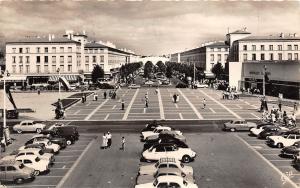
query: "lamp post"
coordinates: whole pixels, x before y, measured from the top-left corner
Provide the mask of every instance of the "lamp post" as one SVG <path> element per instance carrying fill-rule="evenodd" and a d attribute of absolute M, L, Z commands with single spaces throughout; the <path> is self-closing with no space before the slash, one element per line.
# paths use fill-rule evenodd
<path fill-rule="evenodd" d="M 59 83 L 59 99 L 61 99 L 61 93 L 60 88 L 61 90 L 60 79 L 60 68 L 58 68 L 57 71 L 59 75 L 58 81 Z"/>
<path fill-rule="evenodd" d="M 193 81 L 194 87 L 195 85 L 195 78 L 196 74 L 195 67 L 195 61 L 193 64 L 194 74 Z"/>
<path fill-rule="evenodd" d="M 265 78 L 267 67 L 268 66 L 264 65 L 263 72 L 263 95 L 265 98 L 265 82 L 266 82 Z"/>
<path fill-rule="evenodd" d="M 2 72 L 3 78 L 3 135 L 5 130 L 6 131 L 7 126 L 6 125 L 6 76 L 10 76 L 9 75 L 8 71 L 3 70 L 5 71 Z M 4 137 L 5 139 L 5 143 L 7 143 L 7 139 L 8 138 Z M 1 137 L 3 136 L 2 134 Z"/>

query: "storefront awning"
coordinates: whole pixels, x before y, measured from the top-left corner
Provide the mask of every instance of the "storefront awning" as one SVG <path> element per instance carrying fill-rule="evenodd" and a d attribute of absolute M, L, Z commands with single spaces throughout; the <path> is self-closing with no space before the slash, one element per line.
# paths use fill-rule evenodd
<path fill-rule="evenodd" d="M 78 77 L 78 75 L 60 75 L 60 77 L 64 77 L 67 81 L 77 81 Z M 59 78 L 59 75 L 53 75 L 51 76 L 50 76 L 48 81 L 51 82 L 57 82 Z"/>
<path fill-rule="evenodd" d="M 6 77 L 5 81 L 8 82 L 19 82 L 26 81 L 27 77 L 28 76 L 25 76 L 21 75 L 23 76 L 19 75 L 11 75 L 7 77 Z M 3 80 L 3 78 L 0 79 L 2 82 Z"/>

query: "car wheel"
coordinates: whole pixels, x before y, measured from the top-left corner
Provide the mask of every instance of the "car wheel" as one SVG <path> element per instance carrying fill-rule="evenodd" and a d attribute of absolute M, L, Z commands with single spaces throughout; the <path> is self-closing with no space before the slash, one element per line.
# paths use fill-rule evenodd
<path fill-rule="evenodd" d="M 67 142 L 67 145 L 71 145 L 72 144 L 71 140 L 67 140 L 66 144 Z"/>
<path fill-rule="evenodd" d="M 22 132 L 23 131 L 19 129 L 18 128 L 17 133 L 21 134 Z"/>
<path fill-rule="evenodd" d="M 37 129 L 36 130 L 37 133 L 41 133 L 41 129 L 39 128 Z"/>
<path fill-rule="evenodd" d="M 237 130 L 235 128 L 231 128 L 230 130 L 231 132 L 235 132 Z"/>
<path fill-rule="evenodd" d="M 184 155 L 182 158 L 182 160 L 184 163 L 188 163 L 192 160 L 191 159 L 188 155 Z"/>
<path fill-rule="evenodd" d="M 278 143 L 277 146 L 279 148 L 283 148 L 283 144 L 282 143 Z"/>
<path fill-rule="evenodd" d="M 35 170 L 34 173 L 35 176 L 37 176 L 41 173 L 40 172 L 39 170 Z"/>
<path fill-rule="evenodd" d="M 17 178 L 15 181 L 16 184 L 22 184 L 24 180 L 23 178 Z"/>

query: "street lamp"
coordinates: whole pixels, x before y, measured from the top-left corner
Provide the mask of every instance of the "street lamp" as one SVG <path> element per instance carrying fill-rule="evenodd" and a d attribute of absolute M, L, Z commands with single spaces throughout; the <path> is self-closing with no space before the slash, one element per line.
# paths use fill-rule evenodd
<path fill-rule="evenodd" d="M 4 134 L 4 130 L 5 132 L 7 127 L 6 124 L 6 77 L 10 76 L 9 72 L 4 70 L 4 71 L 1 72 L 3 76 L 3 132 Z M 5 136 L 5 143 L 7 143 L 7 139 Z M 2 134 L 1 137 L 3 136 Z"/>
<path fill-rule="evenodd" d="M 195 77 L 196 73 L 195 68 L 195 62 L 193 62 L 194 74 L 193 81 L 194 87 L 195 85 Z"/>
<path fill-rule="evenodd" d="M 59 69 L 58 67 L 57 72 L 59 75 L 58 81 L 59 83 L 59 99 L 61 99 L 61 94 L 60 87 L 61 89 L 60 80 L 60 67 Z"/>
<path fill-rule="evenodd" d="M 263 95 L 265 98 L 265 92 L 266 88 L 265 90 L 265 85 L 266 79 L 265 81 L 267 67 L 268 66 L 264 65 L 263 72 Z"/>

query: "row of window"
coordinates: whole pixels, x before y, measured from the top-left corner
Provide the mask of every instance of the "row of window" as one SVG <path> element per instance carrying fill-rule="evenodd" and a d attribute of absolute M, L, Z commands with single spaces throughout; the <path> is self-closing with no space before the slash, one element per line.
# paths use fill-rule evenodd
<path fill-rule="evenodd" d="M 221 54 L 217 54 L 216 57 L 217 55 L 217 61 L 220 62 L 222 61 L 222 55 Z M 210 57 L 210 61 L 215 61 L 215 55 L 216 54 L 211 54 Z M 228 54 L 224 54 L 224 61 L 226 61 L 228 57 Z"/>
<path fill-rule="evenodd" d="M 224 51 L 221 49 L 225 49 L 225 51 L 228 51 L 229 48 L 211 48 L 209 49 L 213 52 L 215 52 L 220 51 L 218 52 Z"/>
<path fill-rule="evenodd" d="M 96 48 L 97 49 L 84 49 L 84 51 L 86 54 L 89 53 L 103 53 L 104 51 L 104 49 L 100 49 Z"/>
<path fill-rule="evenodd" d="M 291 51 L 293 50 L 298 51 L 298 45 L 287 45 L 287 50 Z M 251 45 L 251 49 L 252 51 L 256 51 L 258 49 L 256 45 Z M 269 45 L 268 44 L 268 49 L 269 51 L 273 51 L 274 49 L 274 45 Z M 277 49 L 278 51 L 282 51 L 283 49 L 283 45 L 277 45 Z M 260 49 L 261 51 L 265 51 L 266 50 L 265 46 L 267 46 L 267 45 L 260 45 Z M 248 45 L 243 45 L 243 51 L 247 51 L 248 49 Z"/>
<path fill-rule="evenodd" d="M 91 60 L 92 58 L 92 63 L 96 63 L 97 61 L 97 56 L 92 56 Z M 103 63 L 104 61 L 104 57 L 102 54 L 100 57 L 100 62 Z M 85 62 L 88 63 L 89 63 L 89 56 L 85 56 Z"/>
<path fill-rule="evenodd" d="M 268 59 L 266 59 L 266 57 L 264 53 L 263 53 L 261 54 L 260 55 L 260 60 L 283 60 L 283 55 L 282 53 L 278 53 L 278 58 L 276 59 L 274 58 L 274 54 L 272 53 L 270 53 Z M 292 53 L 288 53 L 288 60 L 299 60 L 298 53 L 294 53 L 294 57 L 293 59 L 293 55 Z M 245 61 L 250 60 L 249 58 L 248 60 L 248 54 L 243 54 L 243 60 Z M 252 60 L 257 60 L 257 54 L 251 54 L 251 59 Z"/>
<path fill-rule="evenodd" d="M 19 53 L 30 53 L 30 48 L 28 47 L 24 48 L 18 48 L 19 49 L 15 48 L 12 48 L 12 52 L 16 54 L 18 50 L 18 54 Z M 36 51 L 34 52 L 38 53 L 42 53 L 42 49 L 41 47 L 36 47 Z M 43 52 L 45 53 L 49 53 L 50 48 L 49 47 L 45 47 L 43 48 L 44 50 Z M 65 51 L 65 47 L 59 47 L 59 52 L 61 53 L 65 52 Z M 56 48 L 57 49 L 56 47 L 52 47 L 51 50 L 52 53 L 56 53 L 57 52 Z M 72 51 L 72 47 L 67 47 L 67 51 L 66 52 L 67 52 L 71 53 Z"/>
<path fill-rule="evenodd" d="M 30 63 L 30 58 L 29 56 L 25 56 L 25 63 Z M 41 61 L 41 56 L 36 56 L 36 63 L 40 63 Z M 72 63 L 72 56 L 67 56 L 67 61 L 68 63 Z M 49 62 L 49 58 L 48 56 L 44 56 L 44 63 L 48 63 Z M 19 56 L 18 62 L 22 64 L 23 62 L 23 56 Z M 60 63 L 64 63 L 64 61 L 65 57 L 63 56 L 59 56 L 60 60 Z M 52 56 L 52 63 L 55 64 L 56 62 L 56 58 L 57 60 L 56 56 Z M 16 56 L 12 56 L 12 63 L 16 63 L 17 59 L 16 61 Z"/>

